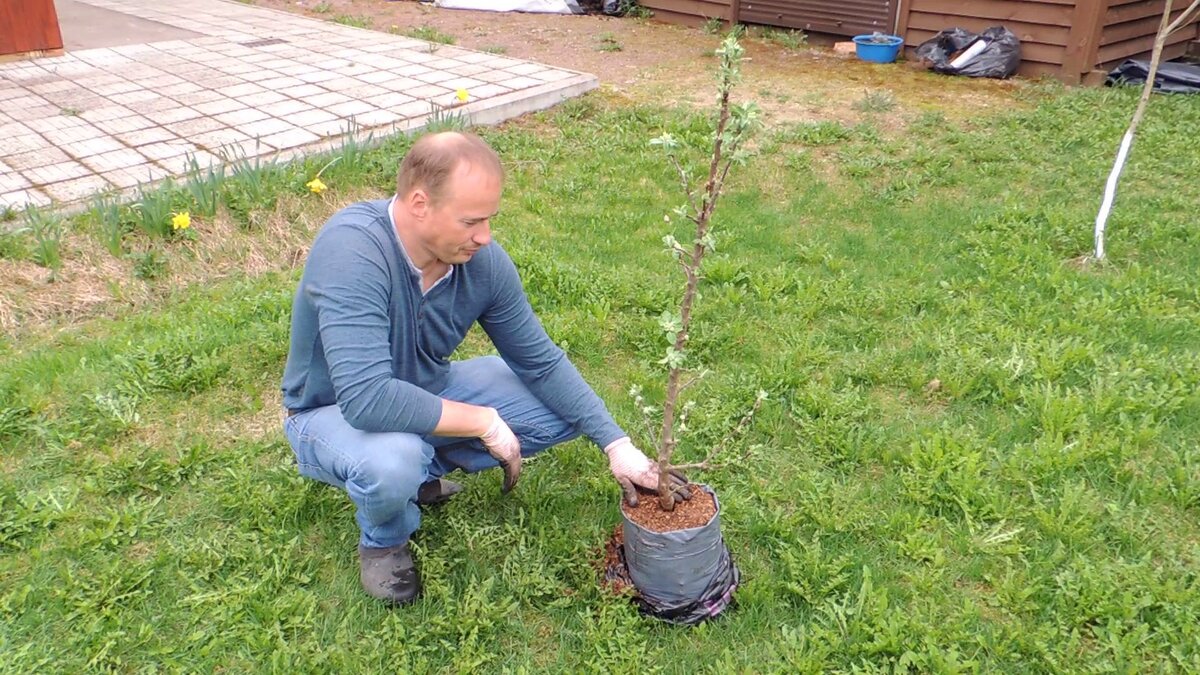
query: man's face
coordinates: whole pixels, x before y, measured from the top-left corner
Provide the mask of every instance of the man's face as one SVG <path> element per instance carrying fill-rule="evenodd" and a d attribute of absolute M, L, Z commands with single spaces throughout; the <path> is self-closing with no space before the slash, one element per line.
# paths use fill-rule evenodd
<path fill-rule="evenodd" d="M 502 188 L 500 177 L 484 169 L 464 163 L 455 168 L 438 203 L 426 204 L 421 231 L 423 245 L 436 259 L 447 264 L 462 264 L 470 260 L 472 256 L 491 241 L 490 220 L 498 211 Z"/>

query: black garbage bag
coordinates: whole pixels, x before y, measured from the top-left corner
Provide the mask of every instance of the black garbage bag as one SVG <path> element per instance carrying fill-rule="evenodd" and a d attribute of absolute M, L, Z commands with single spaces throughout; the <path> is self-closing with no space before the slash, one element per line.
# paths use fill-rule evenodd
<path fill-rule="evenodd" d="M 1155 77 L 1153 91 L 1165 93 L 1200 93 L 1200 66 L 1181 63 L 1167 62 L 1161 63 Z M 1149 61 L 1129 59 L 1123 62 L 1108 74 L 1106 85 L 1111 86 L 1121 84 L 1136 85 L 1145 83 L 1149 73 Z"/>
<path fill-rule="evenodd" d="M 1021 62 L 1020 41 L 1012 32 L 1001 26 L 987 28 L 982 34 L 977 35 L 959 27 L 943 30 L 919 46 L 916 51 L 917 58 L 930 62 L 932 70 L 943 74 L 1004 79 L 1015 73 Z M 979 40 L 986 41 L 986 48 L 972 59 L 957 69 L 950 64 L 958 54 L 966 50 Z"/>

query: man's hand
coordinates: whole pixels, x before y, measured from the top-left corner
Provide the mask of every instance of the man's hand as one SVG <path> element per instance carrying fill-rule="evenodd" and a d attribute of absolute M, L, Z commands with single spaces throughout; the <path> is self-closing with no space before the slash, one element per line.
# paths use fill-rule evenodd
<path fill-rule="evenodd" d="M 504 472 L 504 480 L 502 488 L 502 494 L 510 491 L 517 484 L 521 469 L 522 457 L 520 453 L 520 443 L 508 425 L 502 420 L 497 411 L 492 410 L 493 418 L 488 430 L 480 437 L 489 454 L 498 460 Z"/>
<path fill-rule="evenodd" d="M 660 469 L 658 464 L 648 459 L 645 454 L 634 446 L 627 436 L 608 445 L 604 451 L 608 455 L 611 472 L 622 488 L 626 502 L 630 506 L 637 506 L 639 501 L 637 486 L 653 492 L 658 490 Z M 690 492 L 683 489 L 687 484 L 687 480 L 681 472 L 671 471 L 670 476 L 672 492 L 677 504 L 684 499 L 690 498 Z"/>

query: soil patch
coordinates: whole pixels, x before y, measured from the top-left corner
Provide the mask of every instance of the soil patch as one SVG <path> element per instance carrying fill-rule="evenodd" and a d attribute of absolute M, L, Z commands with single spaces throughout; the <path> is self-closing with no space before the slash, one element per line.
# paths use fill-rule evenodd
<path fill-rule="evenodd" d="M 712 496 L 694 484 L 686 487 L 691 496 L 675 506 L 674 511 L 663 511 L 655 494 L 643 494 L 635 508 L 622 503 L 622 511 L 631 521 L 648 530 L 656 532 L 666 532 L 693 528 L 702 526 L 709 522 L 716 513 L 716 503 Z"/>
<path fill-rule="evenodd" d="M 624 554 L 623 524 L 617 524 L 604 546 L 600 572 L 604 583 L 613 593 L 621 594 L 627 591 L 636 594 L 636 588 L 628 572 Z"/>
<path fill-rule="evenodd" d="M 715 102 L 715 50 L 723 36 L 654 20 L 610 17 L 598 14 L 562 15 L 440 9 L 410 0 L 257 0 L 256 5 L 305 15 L 315 19 L 348 23 L 376 31 L 423 37 L 437 36 L 463 48 L 490 52 L 597 75 L 604 89 L 632 102 L 709 108 Z M 743 40 L 747 59 L 737 100 L 755 100 L 762 108 L 767 125 L 832 121 L 854 124 L 868 119 L 884 131 L 898 132 L 907 127 L 907 118 L 928 111 L 939 111 L 951 119 L 969 119 L 1021 105 L 1014 94 L 1024 88 L 1023 80 L 986 80 L 936 75 L 922 68 L 867 63 L 817 44 L 786 45 L 754 31 Z"/>

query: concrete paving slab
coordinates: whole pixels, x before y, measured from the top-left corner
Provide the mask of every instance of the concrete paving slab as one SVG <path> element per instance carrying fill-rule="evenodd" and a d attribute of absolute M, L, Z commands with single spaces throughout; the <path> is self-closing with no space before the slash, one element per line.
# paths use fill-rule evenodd
<path fill-rule="evenodd" d="M 360 138 L 416 131 L 434 114 L 451 108 L 475 124 L 492 124 L 578 96 L 598 85 L 596 76 L 530 62 L 310 19 L 228 0 L 59 0 L 68 34 L 72 17 L 103 17 L 114 36 L 73 49 L 61 56 L 0 64 L 0 208 L 52 205 L 73 209 L 99 189 L 129 194 L 134 186 L 184 172 L 192 156 L 202 165 L 247 154 L 283 160 L 339 146 L 348 132 Z M 458 104 L 457 89 L 467 89 L 468 103 Z"/>
<path fill-rule="evenodd" d="M 184 40 L 202 37 L 201 33 L 159 22 L 140 18 L 132 14 L 116 11 L 77 0 L 55 0 L 54 4 L 58 16 L 65 49 L 69 51 L 94 48 L 133 45 L 170 40 Z"/>

